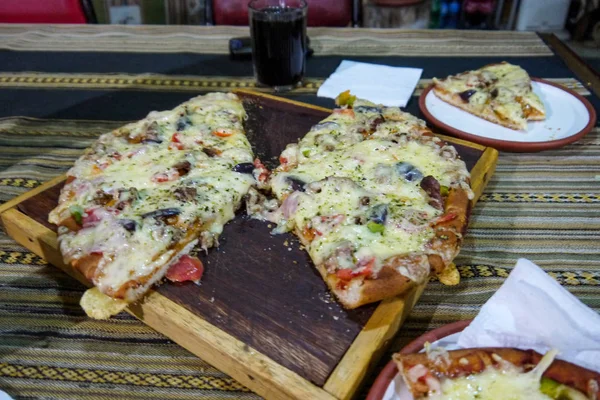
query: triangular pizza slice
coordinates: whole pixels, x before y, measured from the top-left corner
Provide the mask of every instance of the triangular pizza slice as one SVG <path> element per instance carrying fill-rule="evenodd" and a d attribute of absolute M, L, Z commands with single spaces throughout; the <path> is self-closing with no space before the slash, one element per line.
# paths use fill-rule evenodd
<path fill-rule="evenodd" d="M 532 90 L 531 79 L 525 70 L 518 66 L 504 62 L 485 66 L 480 69 L 450 76 L 444 79 L 434 78 L 433 92 L 441 99 L 474 115 L 485 119 L 491 122 L 516 130 L 526 130 L 528 121 L 544 120 L 546 116 L 544 104 Z"/>

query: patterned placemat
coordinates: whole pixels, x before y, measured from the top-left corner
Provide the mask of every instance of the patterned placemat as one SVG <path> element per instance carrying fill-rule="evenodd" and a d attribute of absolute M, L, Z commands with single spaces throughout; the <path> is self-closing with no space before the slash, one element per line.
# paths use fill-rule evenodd
<path fill-rule="evenodd" d="M 138 90 L 180 92 L 196 93 L 201 90 L 224 90 L 247 89 L 263 92 L 274 92 L 271 88 L 258 86 L 253 77 L 207 76 L 196 75 L 192 76 L 153 74 L 110 74 L 76 73 L 22 73 L 0 72 L 0 88 L 58 88 L 86 90 L 108 90 Z M 552 82 L 557 83 L 582 95 L 586 96 L 590 94 L 589 90 L 580 82 L 573 78 L 545 78 Z M 294 93 L 303 94 L 316 94 L 325 79 L 321 78 L 307 78 L 302 81 L 300 86 L 294 89 Z M 432 79 L 420 79 L 414 91 L 412 96 L 420 96 L 423 90 L 432 83 Z"/>

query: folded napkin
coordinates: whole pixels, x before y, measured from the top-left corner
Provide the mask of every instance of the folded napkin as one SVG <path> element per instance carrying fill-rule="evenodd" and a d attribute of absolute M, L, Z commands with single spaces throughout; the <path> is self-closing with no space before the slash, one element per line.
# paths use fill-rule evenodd
<path fill-rule="evenodd" d="M 332 75 L 326 79 L 319 89 L 317 95 L 321 97 L 335 98 L 342 92 L 349 90 L 358 97 L 387 106 L 405 107 L 410 99 L 422 73 L 422 69 L 396 67 L 356 62 L 344 60 Z"/>
<path fill-rule="evenodd" d="M 541 269 L 530 261 L 525 259 L 519 259 L 515 267 L 501 287 L 484 305 L 475 319 L 458 337 L 458 346 L 462 348 L 479 347 L 513 347 L 523 349 L 533 349 L 543 354 L 552 348 L 559 349 L 559 358 L 593 370 L 600 371 L 600 315 L 582 303 Z"/>

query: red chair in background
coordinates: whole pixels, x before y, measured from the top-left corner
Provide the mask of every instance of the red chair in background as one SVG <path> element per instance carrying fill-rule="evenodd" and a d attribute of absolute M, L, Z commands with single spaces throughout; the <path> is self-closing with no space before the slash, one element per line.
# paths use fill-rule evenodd
<path fill-rule="evenodd" d="M 86 0 L 0 0 L 0 23 L 61 23 L 84 24 L 89 22 L 94 23 L 96 20 L 91 4 Z"/>
<path fill-rule="evenodd" d="M 308 4 L 308 26 L 328 26 L 341 27 L 350 25 L 355 26 L 359 26 L 359 21 L 361 2 L 357 0 L 307 0 Z M 248 25 L 248 12 L 247 5 L 250 0 L 207 0 L 207 15 L 209 23 L 213 23 L 217 25 Z"/>

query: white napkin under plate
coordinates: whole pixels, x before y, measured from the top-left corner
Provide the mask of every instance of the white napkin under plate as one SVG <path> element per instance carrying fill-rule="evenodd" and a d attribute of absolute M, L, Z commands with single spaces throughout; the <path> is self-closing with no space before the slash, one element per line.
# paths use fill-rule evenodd
<path fill-rule="evenodd" d="M 342 92 L 350 90 L 353 95 L 381 105 L 404 107 L 408 103 L 421 76 L 423 70 L 416 68 L 395 67 L 344 60 L 330 77 L 326 79 L 319 89 L 317 95 L 321 97 L 335 98 Z"/>
<path fill-rule="evenodd" d="M 585 305 L 536 265 L 527 259 L 519 259 L 515 267 L 501 287 L 483 306 L 476 318 L 458 337 L 458 346 L 462 348 L 481 347 L 511 347 L 523 349 L 533 349 L 543 354 L 553 347 L 559 350 L 559 358 L 593 370 L 600 371 L 600 315 Z"/>

